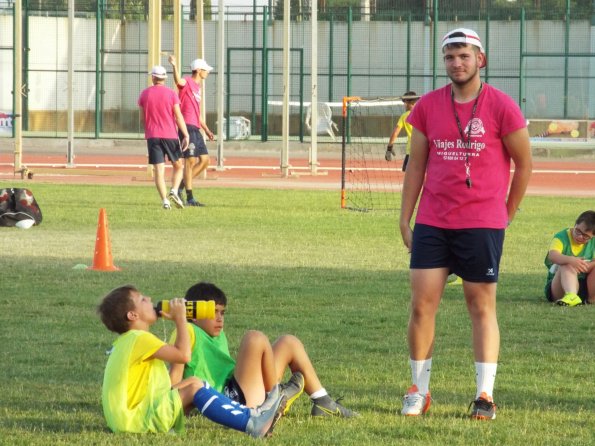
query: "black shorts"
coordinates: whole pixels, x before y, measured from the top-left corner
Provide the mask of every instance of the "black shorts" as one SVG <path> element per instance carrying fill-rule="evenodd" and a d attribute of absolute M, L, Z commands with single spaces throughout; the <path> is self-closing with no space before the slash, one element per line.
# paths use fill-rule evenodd
<path fill-rule="evenodd" d="M 198 157 L 204 155 L 208 155 L 208 151 L 203 136 L 198 127 L 191 125 L 187 125 L 187 129 L 189 134 L 189 146 L 187 150 L 182 152 L 183 158 Z M 180 131 L 179 135 L 181 140 L 183 139 L 183 135 Z"/>
<path fill-rule="evenodd" d="M 588 294 L 588 289 L 587 282 L 586 278 L 579 278 L 578 280 L 579 286 L 578 295 L 581 299 L 583 303 L 587 303 L 589 292 Z M 547 300 L 551 302 L 554 302 L 558 299 L 554 299 L 551 288 L 551 281 L 548 281 L 545 287 L 545 293 Z"/>
<path fill-rule="evenodd" d="M 150 138 L 147 141 L 149 164 L 157 164 L 164 163 L 166 154 L 171 163 L 175 163 L 182 155 L 180 144 L 178 139 Z"/>
<path fill-rule="evenodd" d="M 416 224 L 413 233 L 412 252 L 410 262 L 410 269 L 417 269 L 448 268 L 450 272 L 469 282 L 489 283 L 498 282 L 499 266 L 502 253 L 505 233 L 504 229 L 475 228 L 469 229 L 445 229 L 422 224 Z"/>
<path fill-rule="evenodd" d="M 246 404 L 245 396 L 240 386 L 233 375 L 228 379 L 225 385 L 222 393 L 226 396 L 232 400 L 244 405 Z"/>

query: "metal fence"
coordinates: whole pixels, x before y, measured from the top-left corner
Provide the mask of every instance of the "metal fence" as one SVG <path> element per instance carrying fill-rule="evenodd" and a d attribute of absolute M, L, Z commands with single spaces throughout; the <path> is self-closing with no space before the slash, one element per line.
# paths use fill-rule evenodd
<path fill-rule="evenodd" d="M 440 38 L 453 27 L 469 27 L 478 31 L 486 48 L 489 64 L 483 75 L 486 81 L 505 91 L 518 101 L 528 119 L 570 119 L 590 121 L 595 118 L 595 11 L 584 2 L 542 2 L 541 8 L 521 8 L 521 2 L 490 10 L 491 1 L 470 2 L 481 7 L 453 9 L 465 2 L 431 1 L 416 3 L 425 6 L 399 9 L 400 2 L 395 0 L 390 9 L 380 9 L 381 2 L 377 1 L 374 8 L 325 8 L 319 12 L 317 30 L 318 99 L 333 105 L 340 103 L 343 96 L 394 97 L 410 90 L 424 93 L 447 83 L 441 59 Z M 74 90 L 75 134 L 77 138 L 142 138 L 142 126 L 136 101 L 141 90 L 147 86 L 147 15 L 142 2 L 134 9 L 125 9 L 127 2 L 77 1 L 74 44 L 75 64 Z M 251 134 L 263 140 L 280 138 L 283 89 L 282 44 L 283 40 L 282 1 L 273 6 L 229 7 L 224 9 L 225 48 L 216 47 L 220 13 L 215 6 L 207 10 L 204 19 L 205 57 L 215 68 L 207 80 L 204 101 L 209 126 L 215 129 L 217 76 L 224 76 L 225 117 L 243 116 L 251 122 Z M 23 2 L 23 129 L 26 136 L 64 137 L 67 127 L 67 13 L 62 2 L 55 2 L 56 9 L 35 9 L 35 5 L 48 2 Z M 306 4 L 291 15 L 290 32 L 290 134 L 296 139 L 308 138 L 304 124 L 310 93 L 312 60 L 310 10 Z M 4 1 L 0 3 L 0 135 L 11 136 L 9 126 L 13 108 L 14 30 L 14 2 Z M 187 73 L 189 64 L 197 55 L 197 25 L 193 1 L 191 7 L 183 7 L 181 64 Z M 167 54 L 173 52 L 173 20 L 170 2 L 164 2 L 162 13 L 161 64 L 167 67 Z M 225 52 L 225 67 L 216 66 L 221 51 Z"/>

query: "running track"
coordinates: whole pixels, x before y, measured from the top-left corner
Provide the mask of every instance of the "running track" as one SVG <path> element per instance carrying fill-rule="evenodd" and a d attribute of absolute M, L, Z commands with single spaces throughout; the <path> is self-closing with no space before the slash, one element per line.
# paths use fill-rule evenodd
<path fill-rule="evenodd" d="M 297 155 L 292 159 L 290 154 L 290 174 L 286 177 L 281 176 L 279 156 L 275 153 L 259 153 L 255 156 L 248 156 L 244 153 L 235 152 L 224 158 L 224 170 L 216 170 L 217 161 L 215 157 L 211 156 L 211 166 L 205 179 L 198 179 L 195 187 L 234 187 L 340 190 L 340 159 L 335 155 L 320 153 L 317 174 L 312 174 L 306 155 Z M 129 155 L 122 155 L 112 152 L 104 154 L 78 154 L 75 159 L 75 167 L 65 168 L 65 154 L 47 153 L 26 153 L 23 157 L 23 163 L 35 173 L 30 182 L 92 184 L 152 185 L 152 179 L 148 173 L 145 154 Z M 533 195 L 552 195 L 586 197 L 595 197 L 595 157 L 570 160 L 543 158 L 534 158 L 534 169 L 527 193 Z M 14 174 L 12 153 L 3 152 L 0 157 L 0 181 L 21 180 L 20 174 Z M 395 168 L 400 169 L 400 161 L 396 161 Z M 402 183 L 402 173 L 398 174 Z"/>

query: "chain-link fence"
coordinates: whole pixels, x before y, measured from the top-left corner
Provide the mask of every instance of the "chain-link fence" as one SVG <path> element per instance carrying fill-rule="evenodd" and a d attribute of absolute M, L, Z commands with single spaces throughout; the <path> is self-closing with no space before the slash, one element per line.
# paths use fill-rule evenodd
<path fill-rule="evenodd" d="M 440 38 L 453 27 L 474 28 L 481 36 L 489 60 L 483 79 L 510 94 L 521 106 L 528 119 L 593 120 L 595 111 L 595 11 L 591 1 L 550 0 L 509 2 L 493 0 L 376 1 L 364 6 L 332 8 L 319 1 L 316 50 L 311 49 L 312 17 L 309 2 L 292 2 L 290 30 L 290 133 L 294 139 L 308 137 L 305 120 L 310 99 L 312 58 L 315 53 L 318 67 L 318 100 L 329 104 L 335 117 L 340 115 L 339 104 L 344 96 L 393 97 L 412 90 L 422 94 L 447 83 L 440 51 Z M 73 39 L 75 59 L 73 81 L 76 137 L 107 138 L 143 138 L 137 103 L 138 95 L 148 84 L 148 2 L 127 0 L 111 1 L 76 1 Z M 255 0 L 253 7 L 225 7 L 224 14 L 225 48 L 218 48 L 219 10 L 205 3 L 204 28 L 204 58 L 215 68 L 207 80 L 203 101 L 209 126 L 215 129 L 217 94 L 225 95 L 225 117 L 243 116 L 250 121 L 252 136 L 263 140 L 280 137 L 283 93 L 283 1 L 269 2 L 263 7 Z M 67 1 L 23 1 L 23 131 L 27 136 L 64 136 L 67 128 L 68 20 Z M 14 24 L 14 1 L 0 1 L 0 128 L 9 121 L 13 110 Z M 195 0 L 182 9 L 182 50 L 180 65 L 187 74 L 190 62 L 198 56 L 198 32 Z M 173 1 L 162 0 L 161 64 L 169 68 L 166 55 L 173 52 Z M 217 76 L 224 76 L 225 92 L 217 93 Z M 224 67 L 218 66 L 220 51 L 224 51 Z M 6 124 L 3 135 L 11 135 Z"/>

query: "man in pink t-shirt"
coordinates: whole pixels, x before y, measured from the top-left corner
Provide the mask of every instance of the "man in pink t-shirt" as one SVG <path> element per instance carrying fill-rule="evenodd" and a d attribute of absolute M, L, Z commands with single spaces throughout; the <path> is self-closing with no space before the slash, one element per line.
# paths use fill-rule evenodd
<path fill-rule="evenodd" d="M 205 206 L 194 198 L 192 189 L 193 185 L 193 178 L 201 174 L 209 166 L 209 154 L 200 128 L 204 131 L 210 141 L 214 140 L 214 135 L 201 118 L 201 82 L 205 80 L 213 68 L 203 59 L 195 59 L 190 66 L 192 72 L 191 76 L 181 77 L 176 64 L 176 56 L 170 55 L 168 60 L 172 66 L 174 77 L 181 103 L 180 108 L 189 132 L 190 138 L 189 149 L 184 152 L 185 163 L 184 170 L 184 182 L 188 206 Z"/>
<path fill-rule="evenodd" d="M 180 159 L 183 151 L 187 149 L 189 138 L 188 132 L 180 110 L 180 102 L 175 92 L 165 86 L 165 80 L 167 76 L 165 68 L 161 66 L 154 66 L 151 72 L 153 85 L 142 91 L 138 100 L 138 104 L 142 111 L 142 115 L 144 119 L 145 135 L 147 142 L 149 162 L 154 168 L 154 181 L 161 199 L 163 208 L 167 210 L 171 209 L 170 199 L 178 208 L 183 208 L 184 204 L 177 195 L 177 191 L 183 176 L 183 165 Z M 172 188 L 166 197 L 165 170 L 165 155 L 170 161 L 173 167 Z M 183 142 L 181 146 L 178 137 L 178 129 Z"/>
<path fill-rule="evenodd" d="M 435 318 L 448 275 L 453 273 L 462 278 L 464 295 L 471 320 L 477 391 L 472 404 L 471 417 L 475 419 L 494 419 L 496 415 L 493 393 L 500 343 L 496 309 L 496 288 L 505 230 L 512 221 L 525 192 L 531 174 L 532 164 L 529 139 L 525 120 L 517 104 L 506 94 L 480 80 L 480 69 L 486 66 L 487 58 L 479 37 L 472 29 L 458 28 L 446 34 L 442 42 L 446 72 L 452 83 L 422 96 L 407 119 L 413 127 L 410 158 L 403 186 L 400 225 L 401 237 L 411 254 L 410 271 L 412 295 L 408 337 L 412 383 L 404 398 L 402 415 L 415 416 L 426 413 L 431 403 L 429 386 L 435 331 Z M 411 229 L 411 220 L 421 192 L 414 230 Z M 511 158 L 514 162 L 514 174 L 510 183 Z"/>

